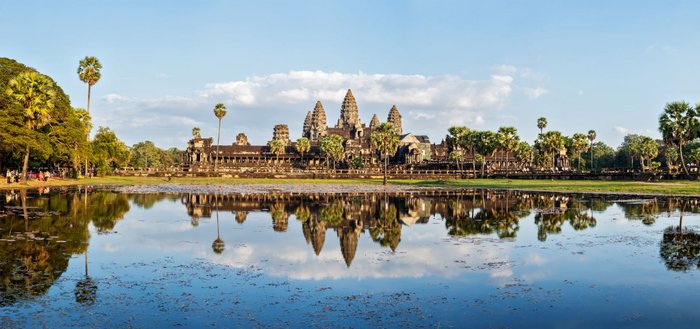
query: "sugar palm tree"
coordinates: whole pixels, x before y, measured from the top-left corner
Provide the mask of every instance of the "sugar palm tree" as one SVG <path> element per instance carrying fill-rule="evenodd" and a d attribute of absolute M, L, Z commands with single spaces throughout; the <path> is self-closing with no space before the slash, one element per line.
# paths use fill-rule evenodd
<path fill-rule="evenodd" d="M 33 131 L 37 130 L 48 124 L 51 118 L 50 114 L 54 107 L 54 101 L 56 97 L 53 81 L 46 76 L 36 72 L 22 72 L 9 81 L 6 93 L 9 97 L 21 105 L 24 109 L 24 114 L 23 123 L 26 128 Z M 26 183 L 29 155 L 30 157 L 30 145 L 31 141 L 27 140 L 26 149 L 23 163 L 22 182 Z"/>
<path fill-rule="evenodd" d="M 665 105 L 664 111 L 659 120 L 659 129 L 665 140 L 669 140 L 678 147 L 682 167 L 686 176 L 689 175 L 684 159 L 683 152 L 683 147 L 690 141 L 697 137 L 698 133 L 698 126 L 699 126 L 697 109 L 684 102 L 672 102 Z"/>
<path fill-rule="evenodd" d="M 537 126 L 540 130 L 540 134 L 544 133 L 543 132 L 543 129 L 547 127 L 547 120 L 545 117 L 541 117 L 537 119 Z"/>
<path fill-rule="evenodd" d="M 275 139 L 267 143 L 270 148 L 270 152 L 271 152 L 276 155 L 276 162 L 280 161 L 279 160 L 279 154 L 284 153 L 285 147 L 284 143 L 280 140 Z"/>
<path fill-rule="evenodd" d="M 308 152 L 310 149 L 310 143 L 309 139 L 305 137 L 302 137 L 296 140 L 295 146 L 296 150 L 301 154 L 301 161 L 303 165 L 304 156 L 304 153 Z"/>
<path fill-rule="evenodd" d="M 87 113 L 90 114 L 91 87 L 99 81 L 101 77 L 101 72 L 102 65 L 96 57 L 91 56 L 87 56 L 79 62 L 79 66 L 77 70 L 80 80 L 88 85 L 87 109 Z M 87 178 L 88 168 L 88 159 L 86 156 L 85 163 L 85 175 Z M 90 132 L 88 131 L 88 141 Z"/>
<path fill-rule="evenodd" d="M 519 143 L 519 137 L 516 128 L 512 127 L 500 127 L 497 134 L 499 148 L 505 152 L 506 160 L 506 178 L 509 174 L 509 154 L 515 150 Z"/>
<path fill-rule="evenodd" d="M 223 103 L 219 103 L 217 104 L 216 104 L 213 111 L 215 115 L 218 120 L 218 131 L 217 140 L 216 155 L 214 167 L 214 171 L 216 172 L 218 163 L 219 155 L 220 135 L 221 121 L 225 116 L 227 114 L 226 107 Z"/>
<path fill-rule="evenodd" d="M 597 134 L 595 130 L 589 130 L 587 134 L 587 137 L 590 142 L 590 146 L 589 150 L 590 152 L 590 167 L 591 171 L 592 171 L 594 167 L 593 162 L 593 141 L 597 138 Z"/>
<path fill-rule="evenodd" d="M 387 186 L 387 175 L 389 155 L 395 153 L 400 142 L 399 137 L 392 123 L 387 122 L 381 124 L 378 129 L 372 132 L 371 137 L 371 141 L 373 145 L 382 155 L 384 159 L 384 171 L 383 184 Z"/>
<path fill-rule="evenodd" d="M 577 133 L 572 136 L 571 143 L 570 145 L 572 153 L 576 155 L 577 157 L 578 170 L 581 171 L 581 153 L 585 152 L 590 146 L 590 142 L 587 136 L 581 133 Z"/>
<path fill-rule="evenodd" d="M 217 237 L 212 244 L 212 249 L 216 254 L 220 254 L 224 251 L 225 247 L 225 241 L 220 238 L 219 217 L 219 204 L 218 195 L 215 195 L 215 205 L 216 209 L 217 233 Z"/>

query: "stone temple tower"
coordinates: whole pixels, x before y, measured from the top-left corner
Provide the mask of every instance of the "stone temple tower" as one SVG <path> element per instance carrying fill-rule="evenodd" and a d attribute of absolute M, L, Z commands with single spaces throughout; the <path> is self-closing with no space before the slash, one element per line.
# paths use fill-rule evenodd
<path fill-rule="evenodd" d="M 336 128 L 360 128 L 362 125 L 359 116 L 358 108 L 354 97 L 351 90 L 349 88 L 342 103 L 340 117 L 337 123 Z"/>
<path fill-rule="evenodd" d="M 312 117 L 312 111 L 308 111 L 308 112 L 305 119 L 303 124 L 303 128 L 302 137 L 310 138 L 310 133 L 313 115 Z"/>
<path fill-rule="evenodd" d="M 402 125 L 402 117 L 397 108 L 394 104 L 390 110 L 387 120 L 387 121 L 393 124 L 397 133 L 399 135 L 403 134 Z"/>
<path fill-rule="evenodd" d="M 380 122 L 376 114 L 374 114 L 370 122 L 370 128 L 372 129 L 376 129 L 380 126 Z"/>
<path fill-rule="evenodd" d="M 273 140 L 278 140 L 282 141 L 285 146 L 286 146 L 290 145 L 289 132 L 289 130 L 288 125 L 284 124 L 279 124 L 274 126 L 273 135 Z"/>
<path fill-rule="evenodd" d="M 326 136 L 327 134 L 327 127 L 326 116 L 325 111 L 320 101 L 317 101 L 313 111 L 309 133 L 309 137 L 308 138 L 312 141 L 317 141 Z"/>

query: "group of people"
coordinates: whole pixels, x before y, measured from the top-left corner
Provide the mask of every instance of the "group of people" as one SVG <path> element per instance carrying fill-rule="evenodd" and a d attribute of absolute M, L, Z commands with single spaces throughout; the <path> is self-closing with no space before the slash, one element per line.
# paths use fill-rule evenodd
<path fill-rule="evenodd" d="M 35 179 L 41 181 L 48 181 L 48 179 L 56 176 L 54 173 L 48 170 L 35 170 L 27 173 L 27 179 L 30 180 Z M 17 170 L 10 170 L 8 169 L 5 174 L 6 180 L 8 184 L 20 182 L 21 178 L 21 171 Z"/>

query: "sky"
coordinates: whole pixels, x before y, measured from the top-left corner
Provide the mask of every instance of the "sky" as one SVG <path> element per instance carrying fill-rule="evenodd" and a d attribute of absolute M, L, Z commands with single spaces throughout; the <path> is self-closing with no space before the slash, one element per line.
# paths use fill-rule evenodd
<path fill-rule="evenodd" d="M 86 108 L 87 88 L 76 75 L 79 59 L 95 55 L 103 65 L 102 78 L 92 89 L 91 113 L 95 127 L 109 126 L 128 146 L 149 139 L 161 147 L 185 148 L 193 127 L 200 127 L 204 136 L 216 137 L 217 123 L 212 107 L 220 101 L 229 108 L 222 122 L 221 144 L 232 144 L 237 133 L 245 132 L 252 144 L 263 144 L 272 138 L 274 124 L 289 124 L 291 139 L 300 137 L 305 115 L 321 100 L 331 126 L 337 121 L 345 91 L 352 88 L 362 121 L 368 124 L 374 113 L 384 122 L 394 103 L 402 114 L 404 132 L 428 135 L 433 142 L 441 142 L 450 126 L 462 125 L 479 130 L 515 126 L 522 139 L 532 143 L 537 135 L 536 118 L 547 117 L 549 128 L 570 135 L 595 129 L 599 140 L 616 148 L 628 132 L 659 138 L 658 119 L 666 103 L 678 100 L 699 103 L 700 39 L 695 36 L 700 29 L 700 1 L 359 1 L 97 1 L 0 1 L 0 57 L 10 57 L 54 78 L 70 97 L 74 107 Z"/>

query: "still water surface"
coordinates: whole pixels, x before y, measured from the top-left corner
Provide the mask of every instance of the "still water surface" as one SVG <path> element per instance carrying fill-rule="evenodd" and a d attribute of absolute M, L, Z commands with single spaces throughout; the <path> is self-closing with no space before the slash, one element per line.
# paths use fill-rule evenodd
<path fill-rule="evenodd" d="M 382 327 L 697 327 L 700 319 L 700 281 L 697 276 L 700 247 L 700 210 L 699 199 L 571 195 L 478 190 L 450 196 L 405 196 L 374 194 L 350 196 L 260 196 L 189 194 L 127 194 L 108 191 L 58 190 L 48 194 L 9 192 L 0 199 L 0 328 L 50 327 Z"/>

